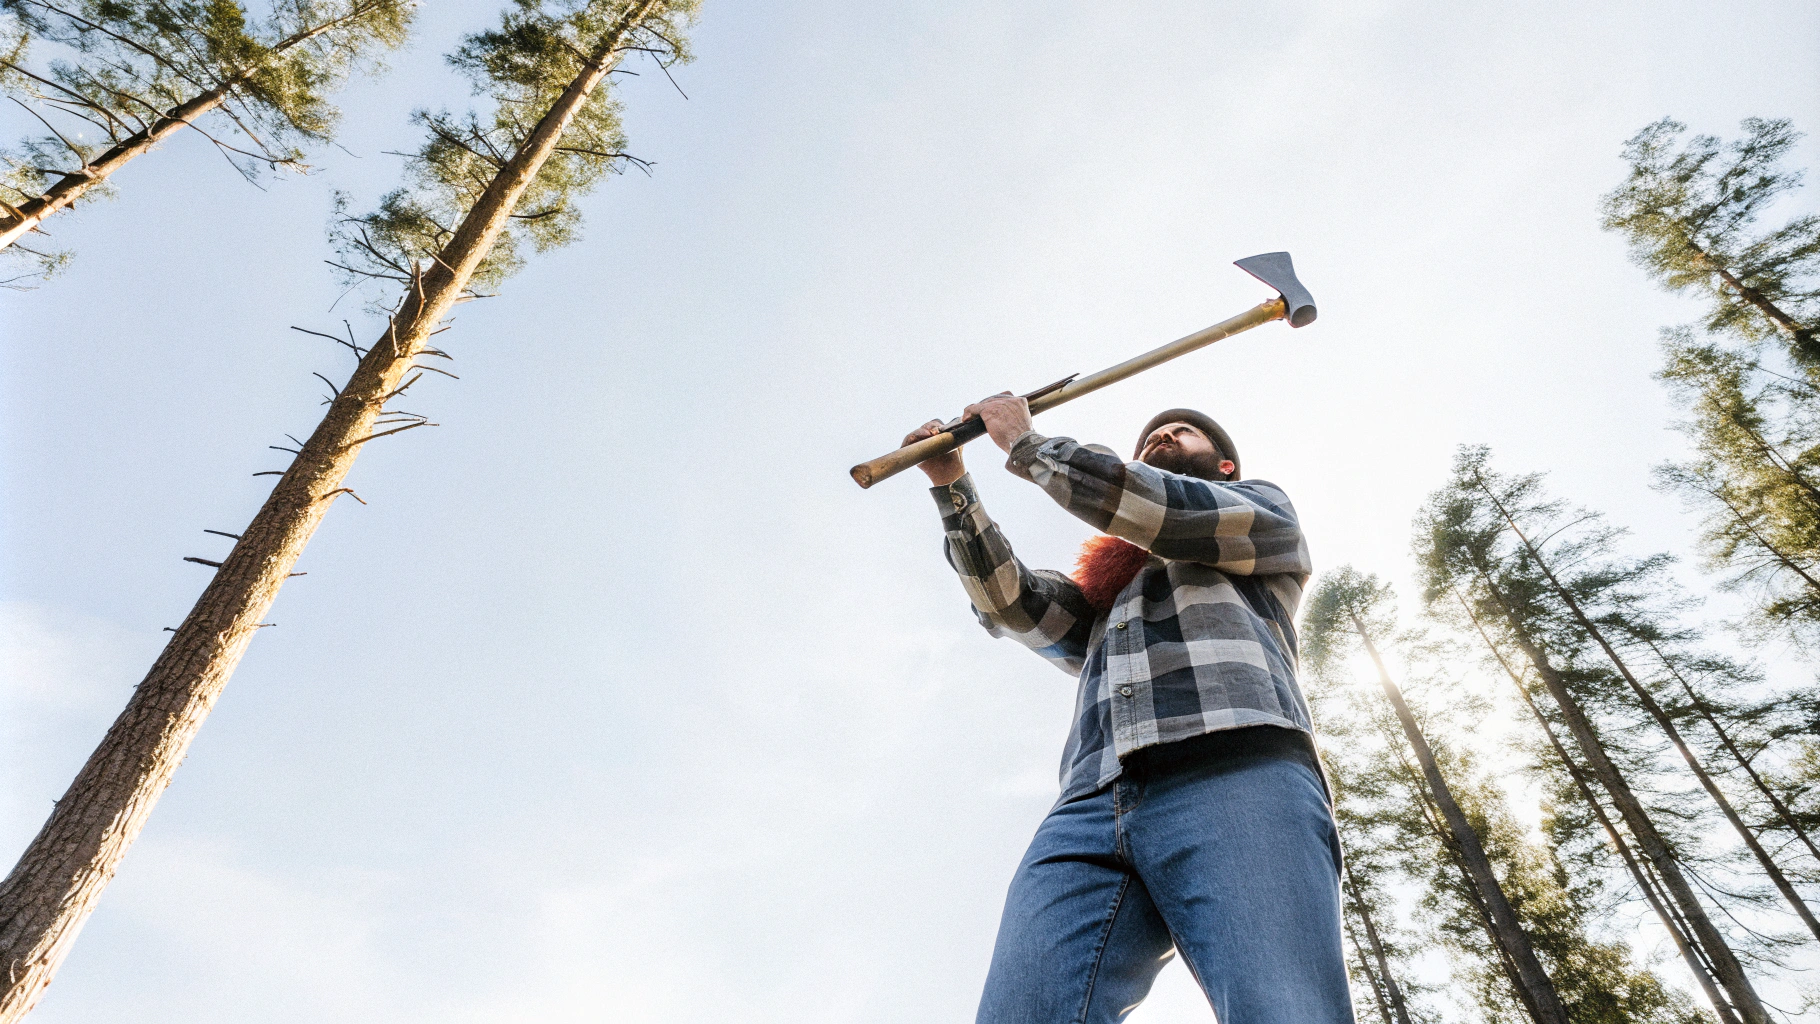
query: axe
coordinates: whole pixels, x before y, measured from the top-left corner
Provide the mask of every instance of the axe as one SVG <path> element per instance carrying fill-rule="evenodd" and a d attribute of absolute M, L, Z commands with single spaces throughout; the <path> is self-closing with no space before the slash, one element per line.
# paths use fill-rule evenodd
<path fill-rule="evenodd" d="M 1317 314 L 1313 298 L 1297 278 L 1288 252 L 1272 252 L 1235 261 L 1235 265 L 1276 290 L 1278 295 L 1239 315 L 1085 377 L 1074 375 L 1024 395 L 1032 415 L 1040 413 L 1240 332 L 1281 318 L 1297 329 L 1314 321 Z M 984 424 L 977 418 L 955 420 L 945 425 L 942 432 L 851 468 L 850 475 L 863 489 L 936 456 L 950 452 L 985 433 Z"/>

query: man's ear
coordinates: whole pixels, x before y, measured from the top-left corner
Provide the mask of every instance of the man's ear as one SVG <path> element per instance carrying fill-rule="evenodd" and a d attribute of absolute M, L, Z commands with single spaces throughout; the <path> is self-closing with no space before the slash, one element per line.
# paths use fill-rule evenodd
<path fill-rule="evenodd" d="M 1229 477 L 1236 469 L 1236 465 L 1233 461 L 1229 460 L 1221 460 L 1218 466 L 1219 471 L 1221 474 Z"/>

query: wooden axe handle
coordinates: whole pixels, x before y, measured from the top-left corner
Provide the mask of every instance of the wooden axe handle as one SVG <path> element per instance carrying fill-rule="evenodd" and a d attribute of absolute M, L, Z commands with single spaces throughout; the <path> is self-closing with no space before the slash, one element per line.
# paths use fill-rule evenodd
<path fill-rule="evenodd" d="M 1286 303 L 1279 295 L 1239 315 L 1084 378 L 1069 378 L 1027 395 L 1032 414 L 1042 412 L 1237 333 L 1285 317 Z M 852 467 L 850 474 L 863 489 L 931 458 L 950 452 L 985 433 L 983 423 L 976 418 L 949 424 L 944 432 L 905 446 L 873 460 Z"/>

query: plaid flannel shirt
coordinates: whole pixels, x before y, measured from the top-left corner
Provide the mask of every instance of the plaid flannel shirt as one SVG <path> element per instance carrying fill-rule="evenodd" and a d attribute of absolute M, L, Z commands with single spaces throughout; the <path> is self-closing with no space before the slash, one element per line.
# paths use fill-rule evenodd
<path fill-rule="evenodd" d="M 984 512 L 970 476 L 932 490 L 943 513 L 947 552 L 983 625 L 995 636 L 1012 637 L 1079 679 L 1077 710 L 1060 769 L 1064 795 L 1091 792 L 1119 776 L 1121 758 L 1139 748 L 1237 727 L 1271 724 L 1312 734 L 1310 715 L 1296 679 L 1297 651 L 1293 618 L 1312 567 L 1293 507 L 1284 492 L 1266 481 L 1212 482 L 1125 462 L 1109 449 L 1027 432 L 1015 442 L 1007 467 L 1043 487 L 1062 506 L 1097 529 L 1143 547 L 1152 555 L 1104 616 L 1091 609 L 1074 580 L 1059 572 L 1028 569 L 1015 555 L 998 527 Z"/>

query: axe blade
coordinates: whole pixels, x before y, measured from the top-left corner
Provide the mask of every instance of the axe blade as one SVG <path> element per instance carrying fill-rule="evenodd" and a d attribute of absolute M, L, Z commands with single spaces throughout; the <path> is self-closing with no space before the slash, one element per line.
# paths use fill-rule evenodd
<path fill-rule="evenodd" d="M 1297 278 L 1289 252 L 1271 252 L 1235 261 L 1235 265 L 1276 290 L 1285 301 L 1285 318 L 1292 327 L 1300 328 L 1316 320 L 1317 312 L 1313 297 Z"/>

